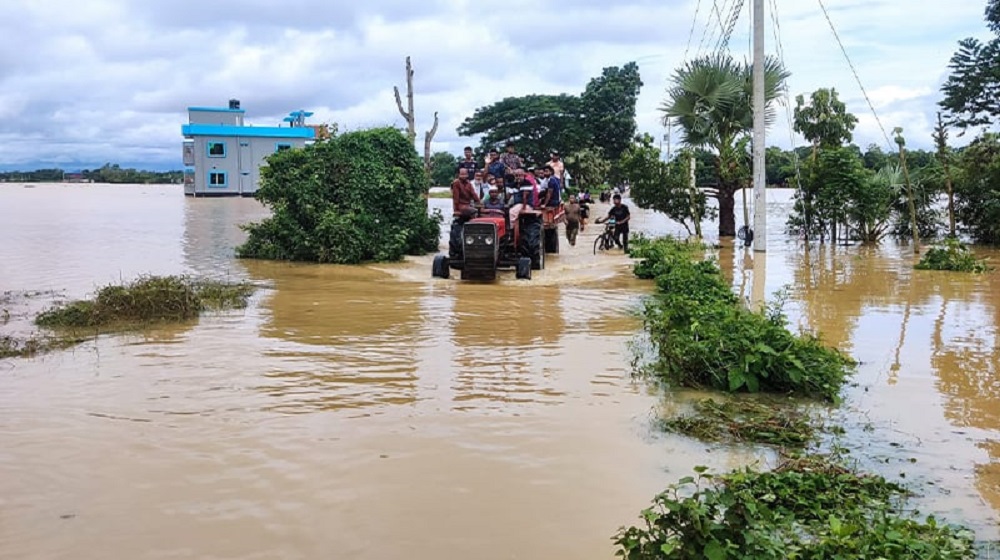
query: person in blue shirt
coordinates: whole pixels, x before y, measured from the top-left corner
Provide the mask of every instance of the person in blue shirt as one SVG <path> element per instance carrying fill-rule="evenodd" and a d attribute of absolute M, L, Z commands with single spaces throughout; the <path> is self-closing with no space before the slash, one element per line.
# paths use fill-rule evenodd
<path fill-rule="evenodd" d="M 473 179 L 478 170 L 478 166 L 476 162 L 473 158 L 473 149 L 469 146 L 464 147 L 464 159 L 458 163 L 458 167 L 466 169 L 467 176 L 470 180 Z"/>
<path fill-rule="evenodd" d="M 543 207 L 558 207 L 561 202 L 561 183 L 559 177 L 555 175 L 552 165 L 546 165 L 542 168 L 544 171 L 544 175 L 547 181 L 547 187 L 544 200 L 542 204 Z"/>

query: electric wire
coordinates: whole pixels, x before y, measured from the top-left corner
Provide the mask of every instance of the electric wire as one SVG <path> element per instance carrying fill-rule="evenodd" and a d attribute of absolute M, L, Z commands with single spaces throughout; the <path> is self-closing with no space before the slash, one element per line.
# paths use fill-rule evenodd
<path fill-rule="evenodd" d="M 783 93 L 786 116 L 788 124 L 789 144 L 791 150 L 795 172 L 796 190 L 801 196 L 801 168 L 797 150 L 795 148 L 794 131 L 793 127 L 794 121 L 791 105 L 790 94 L 786 86 Z M 777 0 L 770 0 L 771 4 L 771 17 L 773 25 L 772 28 L 775 39 L 776 51 L 780 64 L 784 68 L 785 64 L 783 44 L 781 38 L 781 29 L 777 5 Z"/>
<path fill-rule="evenodd" d="M 817 0 L 839 46 L 874 117 L 890 150 L 892 149 L 893 144 L 888 135 L 863 85 L 859 75 L 844 46 L 824 4 L 823 0 Z"/>
<path fill-rule="evenodd" d="M 703 27 L 702 34 L 699 43 L 698 49 L 696 52 L 696 56 L 700 56 L 706 44 L 706 39 L 710 45 L 715 33 L 715 29 L 711 26 L 712 22 L 712 12 L 710 11 Z M 713 9 L 718 12 L 718 7 L 717 0 L 713 0 Z"/>
<path fill-rule="evenodd" d="M 716 45 L 716 51 L 720 52 L 728 49 L 728 45 L 736 25 L 739 19 L 740 14 L 744 5 L 744 0 L 735 0 L 731 9 L 722 35 Z"/>
<path fill-rule="evenodd" d="M 686 63 L 690 48 L 693 37 L 693 33 L 696 26 L 697 22 L 698 15 L 700 10 L 701 0 L 697 0 L 696 8 L 692 22 L 689 32 L 689 36 L 687 41 L 687 45 L 684 52 L 684 57 L 683 59 Z"/>

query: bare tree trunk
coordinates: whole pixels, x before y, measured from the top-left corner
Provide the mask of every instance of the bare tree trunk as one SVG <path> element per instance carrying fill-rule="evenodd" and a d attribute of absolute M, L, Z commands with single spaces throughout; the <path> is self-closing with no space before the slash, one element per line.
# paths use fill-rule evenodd
<path fill-rule="evenodd" d="M 407 110 L 403 109 L 401 97 L 398 87 L 394 86 L 393 89 L 398 110 L 407 123 L 407 133 L 411 143 L 415 142 L 416 137 L 415 124 L 413 94 L 413 79 L 414 71 L 412 70 L 411 59 L 407 55 L 405 64 L 406 68 L 407 106 Z"/>
<path fill-rule="evenodd" d="M 425 132 L 424 143 L 424 164 L 425 174 L 428 179 L 428 184 L 430 184 L 431 168 L 431 144 L 438 128 L 439 121 L 438 118 L 438 112 L 434 112 L 434 117 L 433 126 L 429 131 Z"/>

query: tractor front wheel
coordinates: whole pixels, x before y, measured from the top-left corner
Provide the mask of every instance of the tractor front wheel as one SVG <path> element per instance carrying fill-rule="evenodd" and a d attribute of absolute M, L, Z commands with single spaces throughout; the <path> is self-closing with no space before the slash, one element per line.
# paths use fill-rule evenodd
<path fill-rule="evenodd" d="M 450 275 L 450 267 L 449 258 L 444 255 L 436 255 L 433 261 L 432 268 L 432 277 L 439 278 L 448 279 Z"/>
<path fill-rule="evenodd" d="M 532 266 L 531 259 L 527 257 L 522 257 L 518 259 L 515 270 L 515 278 L 529 280 L 531 279 Z"/>

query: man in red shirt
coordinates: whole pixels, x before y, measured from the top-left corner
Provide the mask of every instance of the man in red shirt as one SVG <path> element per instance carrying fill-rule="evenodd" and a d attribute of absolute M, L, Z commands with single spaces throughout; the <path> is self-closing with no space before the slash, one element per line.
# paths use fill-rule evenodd
<path fill-rule="evenodd" d="M 451 184 L 451 191 L 453 203 L 453 216 L 449 244 L 449 253 L 451 258 L 456 259 L 462 254 L 461 236 L 463 224 L 476 215 L 476 209 L 472 202 L 477 206 L 481 204 L 481 200 L 469 180 L 466 168 L 458 167 L 458 178 Z"/>
<path fill-rule="evenodd" d="M 458 177 L 451 185 L 451 191 L 453 203 L 453 216 L 459 216 L 464 213 L 467 209 L 474 209 L 472 203 L 481 204 L 481 199 L 472 184 L 468 178 L 468 173 L 465 167 L 458 168 Z"/>

